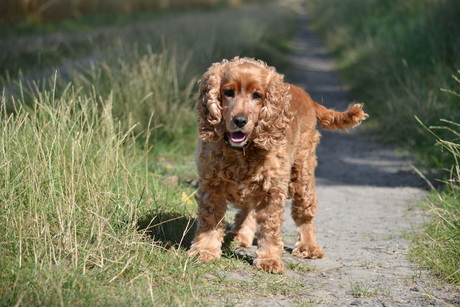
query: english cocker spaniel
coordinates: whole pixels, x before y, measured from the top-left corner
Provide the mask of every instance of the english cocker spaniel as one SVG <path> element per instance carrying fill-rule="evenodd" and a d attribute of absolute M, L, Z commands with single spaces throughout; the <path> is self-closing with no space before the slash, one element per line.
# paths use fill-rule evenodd
<path fill-rule="evenodd" d="M 258 247 L 254 264 L 256 268 L 274 273 L 282 273 L 285 269 L 281 259 L 283 243 L 280 237 L 281 225 L 286 198 L 292 198 L 291 215 L 297 225 L 298 239 L 292 254 L 300 258 L 322 258 L 324 254 L 315 237 L 313 219 L 317 210 L 314 170 L 317 164 L 315 151 L 320 139 L 317 123 L 326 129 L 346 129 L 357 125 L 367 117 L 360 104 L 354 104 L 346 112 L 335 112 L 317 103 L 301 88 L 284 82 L 282 75 L 262 61 L 239 57 L 213 64 L 203 76 L 200 82 L 200 91 L 197 105 L 200 138 L 196 158 L 196 162 L 200 180 L 196 198 L 198 203 L 198 229 L 188 254 L 202 262 L 220 258 L 225 226 L 224 217 L 228 202 L 238 209 L 233 228 L 228 235 L 244 247 L 250 247 L 256 234 Z"/>

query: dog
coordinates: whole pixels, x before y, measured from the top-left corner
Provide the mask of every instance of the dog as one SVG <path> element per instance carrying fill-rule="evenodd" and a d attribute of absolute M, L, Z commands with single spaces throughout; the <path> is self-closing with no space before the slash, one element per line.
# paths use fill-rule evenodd
<path fill-rule="evenodd" d="M 359 124 L 368 117 L 360 104 L 351 105 L 345 112 L 336 112 L 317 103 L 302 89 L 294 85 L 284 82 L 284 76 L 262 61 L 249 58 L 236 58 L 213 64 L 201 78 L 198 100 L 196 106 L 198 114 L 199 138 L 196 161 L 199 178 L 199 186 L 196 197 L 198 205 L 198 226 L 196 235 L 187 254 L 201 262 L 207 262 L 221 257 L 221 247 L 225 233 L 224 216 L 229 202 L 238 209 L 233 228 L 227 235 L 241 246 L 250 248 L 256 235 L 258 247 L 253 265 L 258 269 L 273 273 L 283 273 L 285 268 L 281 258 L 284 247 L 280 235 L 286 198 L 292 198 L 291 215 L 297 226 L 298 239 L 291 254 L 300 258 L 322 258 L 324 254 L 316 239 L 313 219 L 317 210 L 317 199 L 315 187 L 316 148 L 321 137 L 317 129 L 318 122 L 323 129 L 339 129 L 346 130 Z"/>

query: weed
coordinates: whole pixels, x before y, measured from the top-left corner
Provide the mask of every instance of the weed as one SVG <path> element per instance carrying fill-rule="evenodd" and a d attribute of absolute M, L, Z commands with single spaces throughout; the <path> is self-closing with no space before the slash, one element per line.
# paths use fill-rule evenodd
<path fill-rule="evenodd" d="M 286 266 L 289 270 L 303 272 L 311 272 L 316 270 L 317 269 L 313 267 L 309 267 L 304 264 L 300 262 L 285 261 Z"/>
<path fill-rule="evenodd" d="M 350 283 L 351 293 L 352 296 L 356 298 L 369 297 L 373 297 L 377 295 L 379 291 L 376 289 L 371 288 L 371 285 L 364 284 L 363 282 L 359 282 L 355 283 Z"/>

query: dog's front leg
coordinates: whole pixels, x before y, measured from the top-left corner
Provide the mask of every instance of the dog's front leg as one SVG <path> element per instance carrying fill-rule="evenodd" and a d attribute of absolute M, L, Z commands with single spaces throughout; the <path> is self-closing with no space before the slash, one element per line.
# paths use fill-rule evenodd
<path fill-rule="evenodd" d="M 225 225 L 224 216 L 227 209 L 226 200 L 222 192 L 217 189 L 206 189 L 206 192 L 200 188 L 196 197 L 198 204 L 198 227 L 197 232 L 190 249 L 187 254 L 191 257 L 196 257 L 199 261 L 204 262 L 220 258 L 221 256 L 221 247 L 224 235 Z"/>
<path fill-rule="evenodd" d="M 258 245 L 257 256 L 254 262 L 256 268 L 272 273 L 283 273 L 285 269 L 281 260 L 281 256 L 283 251 L 283 243 L 280 236 L 281 226 L 283 219 L 282 213 L 283 214 L 286 196 L 283 189 L 275 188 L 271 188 L 267 194 L 264 200 L 256 209 L 256 220 L 259 226 L 257 233 Z"/>

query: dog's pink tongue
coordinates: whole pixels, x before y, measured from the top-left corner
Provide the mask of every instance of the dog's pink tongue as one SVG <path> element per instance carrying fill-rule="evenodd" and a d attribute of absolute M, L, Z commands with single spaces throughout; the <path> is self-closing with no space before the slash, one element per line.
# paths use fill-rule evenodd
<path fill-rule="evenodd" d="M 235 133 L 231 133 L 230 137 L 233 142 L 238 143 L 242 142 L 246 139 L 246 135 L 244 133 L 240 132 L 233 132 Z"/>

